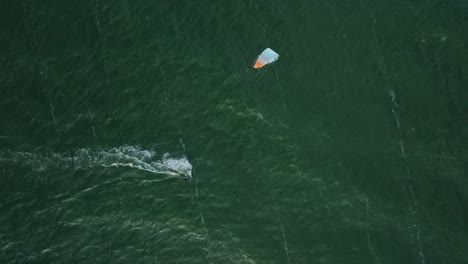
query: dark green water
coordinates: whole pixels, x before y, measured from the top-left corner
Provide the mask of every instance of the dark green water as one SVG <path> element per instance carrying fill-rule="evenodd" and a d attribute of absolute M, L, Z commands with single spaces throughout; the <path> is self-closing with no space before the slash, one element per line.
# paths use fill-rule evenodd
<path fill-rule="evenodd" d="M 319 1 L 127 1 L 4 1 L 0 5 L 0 88 L 0 263 L 423 263 L 468 263 L 468 2 L 460 0 L 395 1 L 371 0 Z M 267 46 L 281 54 L 279 62 L 258 71 L 251 68 L 254 58 Z M 193 178 L 185 183 L 183 174 Z"/>

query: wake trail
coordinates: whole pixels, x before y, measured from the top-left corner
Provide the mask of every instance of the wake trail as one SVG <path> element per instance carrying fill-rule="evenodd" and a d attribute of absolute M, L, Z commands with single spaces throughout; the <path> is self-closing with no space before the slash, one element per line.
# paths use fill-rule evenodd
<path fill-rule="evenodd" d="M 99 0 L 94 0 L 93 15 L 95 19 L 97 29 L 99 34 L 99 38 L 102 54 L 102 58 L 104 71 L 106 76 L 106 80 L 108 85 L 110 84 L 111 80 L 109 75 L 108 66 L 107 60 L 105 54 L 105 38 L 103 34 L 99 17 L 99 11 L 100 9 Z"/>
<path fill-rule="evenodd" d="M 181 145 L 182 149 L 185 155 L 186 149 L 186 147 L 184 143 L 183 142 L 182 137 L 182 133 L 179 127 L 177 127 L 179 135 L 179 142 Z"/>
<path fill-rule="evenodd" d="M 285 95 L 284 90 L 281 84 L 280 85 L 280 81 L 278 73 L 276 70 L 277 69 L 274 69 L 275 71 L 277 83 L 277 87 L 279 88 L 281 92 L 283 108 L 286 114 L 288 114 L 288 111 L 287 106 L 285 100 Z"/>
<path fill-rule="evenodd" d="M 202 224 L 203 229 L 208 238 L 207 244 L 209 249 L 209 244 L 211 243 L 210 234 L 206 226 L 206 225 L 202 209 L 201 209 L 199 197 L 199 187 L 198 183 L 200 174 L 196 173 L 194 177 L 195 183 L 195 194 L 196 206 L 200 220 Z M 251 87 L 255 82 L 260 74 L 258 71 L 252 78 L 247 81 L 248 88 L 241 95 L 235 105 L 236 106 L 240 105 L 245 99 L 251 91 Z M 232 119 L 234 115 L 234 111 L 231 111 L 226 119 L 222 120 L 220 125 L 220 129 L 211 137 L 214 138 L 221 133 L 222 133 Z M 211 141 L 209 145 L 205 148 L 200 156 L 195 163 L 193 167 L 195 171 L 199 164 L 204 158 L 206 154 L 213 146 L 213 141 Z M 182 141 L 180 141 L 183 147 L 185 152 L 185 146 Z M 179 133 L 180 135 L 180 128 Z"/>
<path fill-rule="evenodd" d="M 161 76 L 163 81 L 163 87 L 164 91 L 163 89 L 165 101 L 166 105 L 168 101 L 167 88 L 166 81 L 164 73 L 162 67 L 159 67 Z"/>
<path fill-rule="evenodd" d="M 290 255 L 290 251 L 289 248 L 286 234 L 282 218 L 282 215 L 280 211 L 281 209 L 278 200 L 271 191 L 271 187 L 270 189 L 270 197 L 273 203 L 274 203 L 273 208 L 276 215 L 275 218 L 278 219 L 279 223 L 280 230 L 282 237 L 283 243 L 283 247 L 287 261 L 288 264 L 290 264 L 291 259 Z M 273 186 L 272 176 L 270 174 L 269 180 L 270 186 Z"/>
<path fill-rule="evenodd" d="M 195 194 L 197 210 L 199 214 L 200 219 L 203 226 L 203 228 L 207 235 L 209 236 L 209 233 L 206 227 L 202 210 L 201 209 L 199 199 L 198 177 L 199 174 L 200 173 L 196 173 L 194 179 L 195 177 Z M 209 149 L 210 149 L 213 144 L 212 141 L 210 144 L 204 151 L 198 160 L 195 162 L 193 167 L 195 171 L 198 166 L 199 162 L 201 161 L 208 150 Z"/>
<path fill-rule="evenodd" d="M 90 119 L 91 128 L 93 136 L 96 141 L 98 140 L 98 137 L 97 137 L 95 128 L 94 123 L 95 123 L 94 116 L 91 112 L 91 111 L 87 103 L 86 104 L 87 112 Z"/>
<path fill-rule="evenodd" d="M 252 89 L 250 89 L 256 81 L 259 76 L 260 76 L 260 72 L 258 72 L 252 77 L 246 81 L 248 86 L 247 88 L 241 95 L 237 101 L 234 106 L 237 106 L 241 104 L 250 93 Z M 232 119 L 234 115 L 234 111 L 231 111 L 225 119 L 220 122 L 219 128 L 217 132 L 211 137 L 214 138 L 224 131 L 224 130 Z M 196 162 L 195 161 L 194 167 L 197 167 L 198 163 L 202 160 L 207 152 L 212 148 L 213 144 L 213 142 L 211 142 L 204 150 Z"/>
<path fill-rule="evenodd" d="M 284 244 L 283 242 L 284 249 L 287 257 L 287 263 L 290 264 L 290 257 L 288 244 L 286 236 L 284 229 L 284 224 L 283 226 L 282 220 L 280 220 L 281 230 L 283 237 Z"/>
<path fill-rule="evenodd" d="M 364 201 L 365 199 L 366 223 L 366 234 L 369 250 L 372 256 L 374 257 L 375 263 L 380 264 L 382 264 L 381 263 L 380 259 L 375 251 L 374 246 L 373 247 L 370 231 L 370 225 L 369 206 L 369 199 L 367 195 L 365 195 Z M 355 184 L 353 185 L 356 195 L 360 195 L 357 188 Z"/>
<path fill-rule="evenodd" d="M 400 138 L 399 142 L 400 146 L 401 156 L 404 161 L 405 165 L 405 171 L 408 182 L 408 186 L 413 206 L 409 205 L 409 211 L 410 217 L 412 224 L 412 229 L 415 229 L 416 236 L 416 240 L 418 248 L 418 255 L 420 256 L 422 264 L 425 264 L 425 260 L 423 248 L 420 233 L 421 233 L 419 225 L 417 223 L 417 204 L 413 186 L 412 182 L 413 180 L 410 173 L 409 162 L 405 151 L 405 147 L 403 139 L 403 135 L 400 121 L 398 108 L 399 106 L 396 100 L 396 96 L 394 91 L 390 89 L 389 94 L 392 101 L 392 111 L 398 130 Z"/>
<path fill-rule="evenodd" d="M 374 249 L 374 247 L 372 244 L 370 232 L 370 226 L 369 207 L 369 200 L 367 196 L 366 198 L 366 217 L 367 221 L 366 226 L 367 226 L 366 231 L 367 238 L 369 249 L 377 264 L 380 264 L 381 262 L 377 254 Z"/>
<path fill-rule="evenodd" d="M 133 169 L 150 173 L 170 176 L 170 178 L 180 178 L 186 175 L 191 177 L 192 171 L 192 166 L 185 156 L 179 157 L 172 157 L 169 153 L 159 154 L 152 150 L 145 150 L 140 147 L 130 146 L 124 146 L 104 150 L 82 149 L 73 152 L 65 153 L 47 153 L 17 152 L 11 151 L 4 153 L 0 153 L 0 161 L 6 161 L 12 164 L 18 164 L 23 167 L 28 167 L 37 172 L 42 172 L 50 170 L 92 170 L 100 167 L 105 168 L 117 167 Z"/>
<path fill-rule="evenodd" d="M 412 232 L 416 234 L 416 241 L 418 254 L 420 258 L 421 263 L 425 264 L 425 258 L 420 233 L 420 228 L 417 222 L 417 205 L 412 182 L 413 180 L 411 176 L 409 163 L 405 149 L 404 139 L 400 119 L 400 114 L 398 110 L 399 106 L 397 102 L 395 92 L 390 82 L 388 75 L 388 68 L 381 50 L 380 43 L 377 34 L 376 27 L 377 21 L 374 10 L 367 7 L 362 0 L 360 0 L 361 6 L 370 13 L 372 20 L 372 34 L 375 47 L 371 45 L 373 52 L 379 56 L 378 65 L 378 70 L 385 78 L 388 93 L 391 99 L 391 109 L 397 128 L 399 135 L 399 139 L 400 153 L 405 165 L 405 173 L 407 178 L 409 191 L 411 198 L 411 205 L 409 205 L 410 211 L 410 217 L 413 227 L 413 228 L 417 230 Z"/>
<path fill-rule="evenodd" d="M 275 211 L 279 220 L 280 228 L 281 234 L 282 232 L 283 242 L 283 246 L 287 260 L 287 263 L 289 264 L 291 260 L 289 247 L 288 244 L 285 230 L 280 211 L 281 210 L 278 199 L 274 197 L 274 196 L 270 189 L 270 194 L 272 199 L 276 204 Z M 288 112 L 287 107 L 285 101 L 284 91 L 280 82 L 280 80 L 278 72 L 274 69 L 276 77 L 276 83 L 277 87 L 281 90 L 283 108 L 286 114 L 288 116 Z M 270 174 L 270 186 L 273 186 L 273 182 Z M 294 162 L 295 164 L 295 159 Z"/>
<path fill-rule="evenodd" d="M 210 235 L 206 226 L 203 213 L 201 209 L 199 198 L 198 177 L 198 173 L 193 177 L 195 181 L 195 199 L 196 209 L 199 217 L 202 224 L 202 228 L 205 233 L 207 237 L 207 245 L 211 244 L 210 243 Z M 159 67 L 161 78 L 162 76 L 163 88 L 164 98 L 164 102 L 167 106 L 169 100 L 168 96 L 168 92 L 165 74 L 162 67 Z M 185 157 L 186 153 L 186 146 L 183 141 L 182 136 L 182 132 L 179 125 L 175 125 L 177 130 L 179 139 L 179 142 Z M 197 160 L 193 166 L 194 170 L 208 149 L 208 147 L 202 154 L 202 156 Z M 184 174 L 184 178 L 188 177 L 191 181 L 192 177 L 192 165 L 190 165 L 190 173 Z M 193 194 L 192 197 L 193 200 Z"/>

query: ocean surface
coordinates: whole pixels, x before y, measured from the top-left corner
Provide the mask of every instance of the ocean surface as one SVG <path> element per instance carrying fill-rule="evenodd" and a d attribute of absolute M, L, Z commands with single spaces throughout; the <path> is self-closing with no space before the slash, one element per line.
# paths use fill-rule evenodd
<path fill-rule="evenodd" d="M 449 264 L 468 263 L 468 0 L 382 0 L 220 1 L 116 0 L 55 1 L 3 0 L 0 9 L 0 263 L 285 263 L 357 263 L 390 263 Z M 251 67 L 256 57 L 268 46 L 280 54 L 280 60 L 257 71 Z"/>

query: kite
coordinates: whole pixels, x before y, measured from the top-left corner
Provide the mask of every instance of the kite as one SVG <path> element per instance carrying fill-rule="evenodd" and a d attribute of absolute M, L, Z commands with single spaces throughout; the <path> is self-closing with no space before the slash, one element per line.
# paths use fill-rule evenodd
<path fill-rule="evenodd" d="M 255 63 L 252 68 L 259 69 L 268 64 L 270 64 L 274 62 L 279 59 L 279 54 L 269 48 L 266 48 L 257 58 Z"/>

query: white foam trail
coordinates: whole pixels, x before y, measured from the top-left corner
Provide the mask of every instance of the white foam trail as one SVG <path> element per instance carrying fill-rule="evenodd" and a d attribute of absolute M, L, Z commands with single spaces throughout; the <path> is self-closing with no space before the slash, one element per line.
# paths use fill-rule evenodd
<path fill-rule="evenodd" d="M 98 31 L 102 39 L 102 32 L 100 24 L 100 21 L 98 15 L 99 4 L 98 1 L 95 1 L 94 4 L 94 10 L 93 15 L 95 16 L 96 24 Z"/>
<path fill-rule="evenodd" d="M 417 222 L 417 209 L 416 198 L 413 189 L 411 174 L 410 175 L 409 167 L 404 145 L 402 129 L 400 126 L 399 114 L 398 109 L 399 106 L 396 100 L 396 96 L 394 90 L 388 90 L 391 97 L 392 103 L 392 113 L 393 113 L 400 137 L 399 146 L 400 144 L 401 156 L 405 163 L 406 171 L 406 175 L 409 181 L 408 188 L 409 188 L 412 200 L 413 210 L 409 205 L 410 211 L 410 218 L 413 223 L 413 226 L 416 230 L 416 240 L 418 248 L 418 255 L 420 256 L 422 264 L 425 264 L 425 258 L 423 250 L 423 246 L 421 240 L 420 232 L 420 228 Z"/>
<path fill-rule="evenodd" d="M 145 171 L 157 174 L 167 174 L 176 176 L 180 175 L 172 172 L 168 172 L 153 170 L 153 169 L 142 166 L 137 165 L 130 163 L 113 163 L 109 165 L 100 165 L 103 167 L 108 167 L 106 168 L 115 167 L 124 167 L 141 170 L 141 171 Z"/>
<path fill-rule="evenodd" d="M 197 210 L 202 224 L 202 227 L 206 234 L 208 238 L 208 245 L 210 242 L 210 233 L 209 233 L 205 223 L 204 216 L 200 206 L 199 195 L 198 182 L 198 178 L 200 174 L 201 173 L 197 173 L 197 175 L 195 178 L 195 198 Z M 212 145 L 212 142 L 204 151 L 200 157 L 196 162 L 193 167 L 197 167 L 200 161 L 202 160 L 208 149 L 210 149 Z M 209 250 L 208 248 L 207 246 L 207 250 Z"/>
<path fill-rule="evenodd" d="M 161 75 L 162 77 L 163 83 L 164 93 L 165 101 L 167 104 L 168 98 L 167 93 L 167 89 L 165 77 L 164 73 L 161 67 L 159 68 L 160 70 Z"/>
<path fill-rule="evenodd" d="M 94 0 L 94 4 L 93 15 L 95 18 L 96 26 L 98 30 L 102 52 L 103 53 L 102 60 L 106 77 L 107 84 L 111 83 L 110 82 L 110 78 L 109 76 L 108 65 L 107 60 L 105 54 L 105 37 L 103 34 L 100 21 L 99 16 L 100 9 L 99 0 Z"/>
<path fill-rule="evenodd" d="M 413 192 L 413 187 L 411 183 L 411 176 L 409 172 L 409 168 L 408 161 L 405 151 L 402 129 L 398 110 L 399 106 L 396 100 L 396 96 L 394 91 L 391 87 L 390 82 L 387 76 L 388 72 L 384 57 L 381 51 L 380 45 L 378 40 L 375 26 L 377 22 L 375 14 L 373 9 L 369 8 L 360 0 L 362 7 L 370 12 L 373 20 L 372 23 L 372 31 L 376 48 L 371 45 L 374 53 L 378 54 L 380 58 L 378 61 L 379 71 L 387 78 L 387 82 L 388 92 L 391 98 L 392 104 L 392 111 L 398 130 L 400 138 L 400 142 L 399 143 L 400 147 L 401 155 L 405 163 L 406 171 L 406 175 L 410 183 L 408 185 L 411 195 L 414 208 L 414 214 L 417 215 L 416 208 L 416 199 Z M 417 220 L 416 218 L 412 221 L 416 222 L 414 224 L 417 229 L 417 236 L 416 240 L 418 248 L 418 252 L 422 264 L 425 264 L 425 259 L 423 250 L 423 246 L 420 237 L 420 229 L 417 224 Z"/>
<path fill-rule="evenodd" d="M 206 232 L 208 235 L 208 232 L 206 228 L 203 214 L 199 205 L 198 184 L 198 178 L 195 178 L 195 190 L 197 205 L 197 207 L 201 221 Z"/>
<path fill-rule="evenodd" d="M 184 152 L 186 151 L 186 147 L 182 140 L 182 138 L 179 138 L 179 141 L 182 147 Z"/>
<path fill-rule="evenodd" d="M 192 177 L 192 166 L 185 156 L 177 158 L 173 157 L 167 152 L 162 157 L 152 150 L 146 150 L 139 147 L 131 146 L 123 146 L 99 151 L 88 149 L 80 149 L 71 154 L 49 153 L 9 152 L 7 155 L 0 154 L 2 161 L 7 161 L 21 164 L 23 166 L 29 166 L 36 171 L 44 171 L 50 169 L 63 169 L 67 170 L 74 169 L 81 169 L 88 170 L 99 167 L 124 167 L 148 172 L 156 174 L 162 174 L 174 176 L 179 176 Z"/>
<path fill-rule="evenodd" d="M 92 129 L 93 137 L 94 135 L 95 140 L 98 140 L 95 130 L 95 129 L 94 125 L 91 125 Z"/>
<path fill-rule="evenodd" d="M 290 257 L 288 244 L 285 232 L 283 223 L 281 219 L 281 216 L 278 210 L 277 214 L 278 213 L 280 221 L 280 226 L 283 238 L 283 245 L 287 259 L 287 263 L 290 264 Z"/>
<path fill-rule="evenodd" d="M 277 85 L 279 88 L 281 92 L 283 107 L 286 114 L 288 114 L 287 106 L 286 105 L 285 101 L 284 90 L 281 84 L 280 83 L 279 76 L 276 70 L 277 69 L 274 69 L 275 71 L 277 81 Z"/>
<path fill-rule="evenodd" d="M 374 258 L 376 262 L 376 263 L 380 264 L 381 263 L 378 256 L 375 251 L 373 246 L 371 242 L 371 238 L 369 230 L 370 230 L 370 226 L 369 209 L 369 201 L 367 196 L 366 198 L 366 212 L 367 224 L 366 222 L 367 227 L 366 232 L 368 243 L 369 249 Z"/>
<path fill-rule="evenodd" d="M 91 126 L 93 135 L 96 141 L 97 140 L 98 140 L 95 129 L 95 126 L 93 125 L 94 121 L 94 117 L 90 110 L 88 106 L 87 107 L 88 115 L 91 121 Z"/>
<path fill-rule="evenodd" d="M 368 243 L 369 250 L 373 257 L 374 257 L 375 263 L 380 264 L 381 264 L 381 262 L 377 254 L 374 249 L 374 247 L 372 244 L 371 236 L 370 231 L 370 225 L 369 206 L 369 198 L 366 196 L 365 195 L 363 201 L 364 199 L 366 206 L 366 235 Z M 353 183 L 353 187 L 355 191 L 356 195 L 360 196 L 359 195 L 359 192 L 356 185 L 354 184 Z"/>
<path fill-rule="evenodd" d="M 275 205 L 273 205 L 275 213 L 276 213 L 276 217 L 279 221 L 281 233 L 282 233 L 283 241 L 283 246 L 288 264 L 290 264 L 290 251 L 288 245 L 287 239 L 284 226 L 282 219 L 282 216 L 280 210 L 280 206 L 278 200 L 274 198 L 276 197 L 274 195 L 270 190 L 270 196 Z M 270 175 L 269 178 L 270 186 L 272 186 L 272 175 Z"/>
<path fill-rule="evenodd" d="M 186 147 L 182 140 L 182 134 L 180 129 L 178 127 L 179 138 L 179 142 L 181 145 L 183 149 L 184 154 L 186 151 Z"/>
<path fill-rule="evenodd" d="M 54 125 L 56 124 L 55 109 L 52 103 L 50 101 L 50 111 Z"/>

